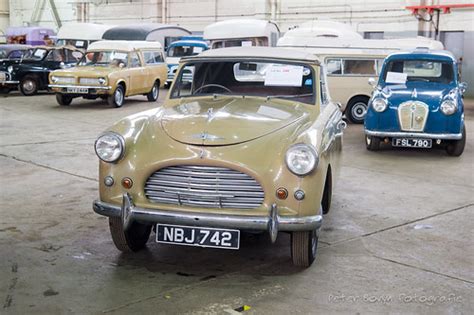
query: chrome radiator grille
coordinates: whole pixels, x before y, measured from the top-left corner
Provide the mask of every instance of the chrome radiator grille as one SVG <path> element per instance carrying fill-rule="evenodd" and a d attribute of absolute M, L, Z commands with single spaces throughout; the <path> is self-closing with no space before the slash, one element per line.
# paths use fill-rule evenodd
<path fill-rule="evenodd" d="M 398 111 L 400 126 L 403 131 L 423 131 L 426 123 L 429 111 L 428 105 L 422 102 L 416 101 L 408 101 L 403 103 L 399 105 Z"/>
<path fill-rule="evenodd" d="M 161 169 L 152 174 L 148 179 L 145 185 L 145 193 L 148 199 L 152 202 L 168 204 L 210 208 L 227 208 L 250 209 L 256 208 L 260 206 L 264 199 L 264 192 L 261 186 L 255 179 L 248 175 L 235 170 L 220 167 L 200 166 L 186 166 L 172 166 Z"/>

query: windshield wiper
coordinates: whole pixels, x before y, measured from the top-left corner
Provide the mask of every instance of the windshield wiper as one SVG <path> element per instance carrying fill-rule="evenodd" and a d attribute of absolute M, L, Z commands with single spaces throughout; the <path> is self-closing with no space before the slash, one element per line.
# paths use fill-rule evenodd
<path fill-rule="evenodd" d="M 266 99 L 269 100 L 275 98 L 293 98 L 304 97 L 311 96 L 314 94 L 312 93 L 305 93 L 307 94 L 303 94 L 287 95 L 275 95 L 267 96 Z"/>

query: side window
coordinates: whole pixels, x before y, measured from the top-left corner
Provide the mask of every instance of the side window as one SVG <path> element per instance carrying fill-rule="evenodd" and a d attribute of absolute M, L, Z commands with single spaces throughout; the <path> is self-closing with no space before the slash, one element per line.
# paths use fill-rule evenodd
<path fill-rule="evenodd" d="M 375 60 L 358 60 L 354 59 L 354 60 L 347 59 L 345 60 L 344 61 L 344 74 L 347 75 L 375 75 L 376 73 L 376 69 Z"/>
<path fill-rule="evenodd" d="M 145 51 L 143 53 L 145 61 L 146 64 L 149 65 L 157 64 L 165 62 L 162 54 L 160 51 Z"/>
<path fill-rule="evenodd" d="M 327 59 L 326 63 L 326 67 L 328 75 L 341 75 L 342 73 L 342 64 L 341 59 Z"/>
<path fill-rule="evenodd" d="M 156 51 L 154 52 L 153 52 L 155 63 L 162 63 L 164 62 L 164 58 L 162 52 Z"/>
<path fill-rule="evenodd" d="M 320 67 L 320 88 L 321 104 L 323 105 L 328 103 L 329 99 L 327 87 L 326 82 L 326 74 L 323 67 Z"/>
<path fill-rule="evenodd" d="M 139 67 L 141 66 L 139 58 L 137 53 L 136 52 L 132 52 L 134 53 L 131 53 L 130 57 L 131 62 L 130 64 L 132 68 Z"/>

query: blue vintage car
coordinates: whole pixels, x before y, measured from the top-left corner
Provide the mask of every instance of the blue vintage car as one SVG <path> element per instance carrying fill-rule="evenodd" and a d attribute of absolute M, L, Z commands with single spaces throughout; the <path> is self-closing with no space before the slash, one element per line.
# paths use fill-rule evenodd
<path fill-rule="evenodd" d="M 169 87 L 174 78 L 176 72 L 178 68 L 179 60 L 183 57 L 193 56 L 198 54 L 205 50 L 209 49 L 208 43 L 201 38 L 203 37 L 191 36 L 187 36 L 185 37 L 181 37 L 181 39 L 170 44 L 169 48 L 168 46 L 166 61 L 168 66 L 168 75 L 166 83 L 166 86 Z M 193 70 L 194 69 L 188 68 L 183 73 L 186 82 L 192 82 Z"/>
<path fill-rule="evenodd" d="M 447 51 L 431 51 L 424 49 L 418 49 L 412 52 L 402 52 L 391 54 L 385 59 L 378 83 L 369 102 L 369 106 L 365 121 L 366 147 L 371 151 L 379 149 L 380 143 L 391 143 L 392 147 L 427 148 L 437 147 L 446 149 L 448 154 L 454 156 L 460 156 L 464 149 L 466 138 L 464 119 L 463 94 L 467 85 L 459 82 L 459 75 L 455 57 Z M 375 79 L 370 83 L 375 85 Z"/>

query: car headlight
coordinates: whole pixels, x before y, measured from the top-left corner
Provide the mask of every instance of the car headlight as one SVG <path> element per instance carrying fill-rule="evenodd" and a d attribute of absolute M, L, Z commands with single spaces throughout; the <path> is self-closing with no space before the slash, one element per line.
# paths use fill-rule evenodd
<path fill-rule="evenodd" d="M 116 162 L 118 160 L 122 157 L 125 149 L 125 142 L 122 136 L 113 132 L 107 132 L 98 138 L 95 143 L 95 151 L 97 155 L 102 161 L 110 163 Z"/>
<path fill-rule="evenodd" d="M 376 112 L 382 112 L 386 110 L 387 106 L 387 101 L 383 98 L 375 98 L 372 102 L 372 106 Z"/>
<path fill-rule="evenodd" d="M 51 76 L 51 80 L 53 83 L 57 83 L 59 80 L 59 78 L 55 76 Z"/>
<path fill-rule="evenodd" d="M 456 103 L 452 100 L 446 100 L 441 104 L 440 108 L 444 115 L 451 115 L 455 113 L 457 109 L 457 107 Z"/>
<path fill-rule="evenodd" d="M 12 73 L 14 69 L 12 65 L 11 65 L 7 67 L 7 71 L 10 73 Z"/>
<path fill-rule="evenodd" d="M 300 176 L 308 174 L 316 168 L 319 162 L 319 158 L 316 150 L 312 146 L 305 144 L 299 143 L 301 144 L 296 144 L 290 147 L 286 153 L 285 159 L 288 169 L 293 173 Z"/>
<path fill-rule="evenodd" d="M 98 81 L 100 85 L 104 85 L 106 83 L 106 79 L 102 77 L 98 78 Z"/>

